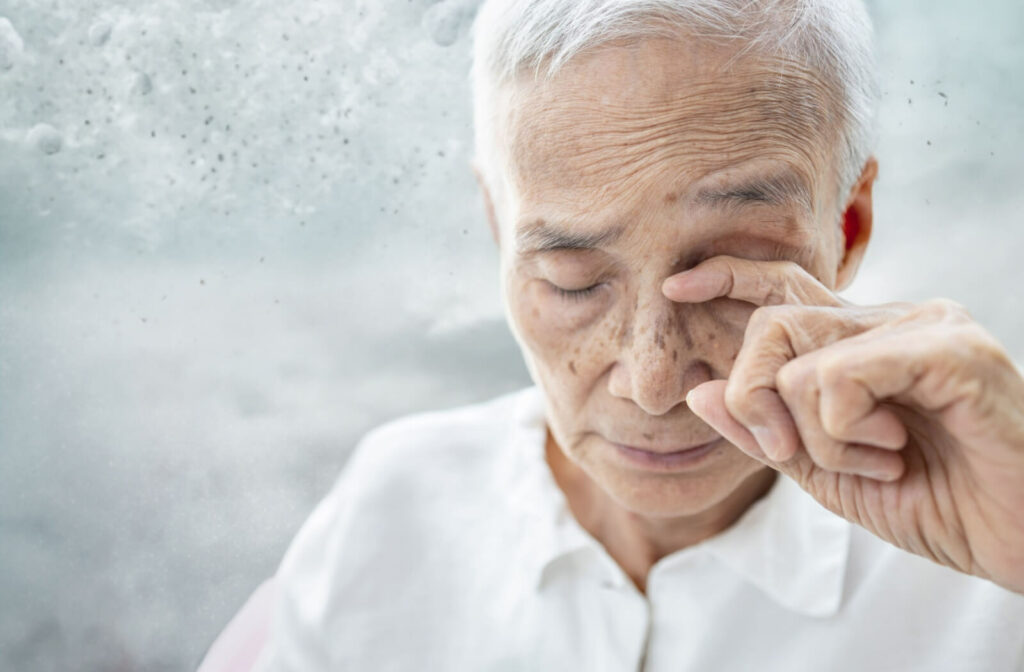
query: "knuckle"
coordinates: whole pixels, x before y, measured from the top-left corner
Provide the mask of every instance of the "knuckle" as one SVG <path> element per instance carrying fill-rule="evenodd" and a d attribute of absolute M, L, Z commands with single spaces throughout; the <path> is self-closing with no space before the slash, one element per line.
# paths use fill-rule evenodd
<path fill-rule="evenodd" d="M 781 283 L 776 280 L 773 274 L 759 273 L 757 280 L 758 294 L 762 296 L 765 303 L 771 306 L 785 304 L 789 296 L 788 285 L 788 280 L 784 276 Z"/>
<path fill-rule="evenodd" d="M 747 416 L 749 412 L 751 403 L 750 391 L 745 381 L 731 378 L 725 388 L 724 399 L 725 405 L 727 409 L 733 416 L 738 418 Z"/>
<path fill-rule="evenodd" d="M 809 275 L 805 269 L 799 264 L 791 260 L 785 260 L 780 262 L 780 269 L 787 278 L 809 279 Z"/>
<path fill-rule="evenodd" d="M 962 328 L 962 338 L 965 345 L 965 355 L 970 362 L 986 362 L 1012 366 L 1012 362 L 1003 346 L 992 334 L 976 323 L 972 323 Z"/>
<path fill-rule="evenodd" d="M 831 388 L 837 386 L 845 378 L 846 374 L 847 365 L 844 359 L 837 355 L 827 352 L 823 352 L 818 359 L 816 367 L 816 377 L 819 385 L 824 388 Z"/>
<path fill-rule="evenodd" d="M 826 433 L 835 438 L 840 439 L 844 437 L 849 429 L 849 423 L 846 418 L 840 417 L 831 413 L 822 413 L 821 421 L 822 426 Z"/>
<path fill-rule="evenodd" d="M 752 312 L 748 326 L 748 334 L 755 335 L 767 333 L 783 328 L 786 323 L 790 321 L 795 313 L 795 307 L 787 305 L 771 305 L 759 307 Z"/>
<path fill-rule="evenodd" d="M 776 375 L 776 386 L 782 396 L 787 400 L 796 398 L 806 392 L 809 387 L 808 377 L 805 365 L 798 360 L 792 360 L 780 368 Z"/>
<path fill-rule="evenodd" d="M 940 322 L 946 322 L 959 323 L 966 322 L 971 320 L 969 313 L 963 305 L 953 300 L 946 298 L 936 298 L 923 302 L 919 308 L 919 314 Z"/>
<path fill-rule="evenodd" d="M 772 307 L 764 306 L 755 309 L 751 314 L 748 322 L 747 331 L 747 335 L 755 335 L 763 331 L 772 321 Z"/>

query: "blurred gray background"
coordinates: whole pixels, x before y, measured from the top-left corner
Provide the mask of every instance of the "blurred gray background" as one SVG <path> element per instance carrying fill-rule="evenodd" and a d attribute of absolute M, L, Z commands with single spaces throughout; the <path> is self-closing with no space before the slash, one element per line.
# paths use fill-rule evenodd
<path fill-rule="evenodd" d="M 504 324 L 497 292 L 496 260 L 468 164 L 471 142 L 467 71 L 472 0 L 156 0 L 114 3 L 85 0 L 0 0 L 0 670 L 189 670 L 255 585 L 271 574 L 296 529 L 329 487 L 359 435 L 375 424 L 404 413 L 482 399 L 526 384 L 526 375 Z M 1024 358 L 1023 188 L 1024 5 L 1017 1 L 874 1 L 883 81 L 875 241 L 850 299 L 867 302 L 947 296 L 960 300 L 1020 358 Z"/>

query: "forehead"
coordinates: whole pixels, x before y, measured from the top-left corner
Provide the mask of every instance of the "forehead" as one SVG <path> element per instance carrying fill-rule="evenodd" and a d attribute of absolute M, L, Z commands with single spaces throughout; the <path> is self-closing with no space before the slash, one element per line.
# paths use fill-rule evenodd
<path fill-rule="evenodd" d="M 601 209 L 633 199 L 650 201 L 653 195 L 672 201 L 706 193 L 711 186 L 727 182 L 730 176 L 749 178 L 761 171 L 769 181 L 802 182 L 812 197 L 830 183 L 835 122 L 827 84 L 806 67 L 778 60 L 737 55 L 736 48 L 692 40 L 655 38 L 632 44 L 606 46 L 573 60 L 551 79 L 520 81 L 508 88 L 499 105 L 510 181 L 519 201 Z"/>

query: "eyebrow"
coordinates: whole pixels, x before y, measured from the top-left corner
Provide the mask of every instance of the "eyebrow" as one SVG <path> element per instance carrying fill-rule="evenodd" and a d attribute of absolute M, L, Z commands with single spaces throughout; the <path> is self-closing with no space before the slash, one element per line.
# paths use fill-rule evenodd
<path fill-rule="evenodd" d="M 697 194 L 694 201 L 697 205 L 720 208 L 763 204 L 775 206 L 796 204 L 806 210 L 811 210 L 811 192 L 805 180 L 791 170 L 785 170 L 774 174 L 752 177 L 731 185 L 703 188 Z"/>
<path fill-rule="evenodd" d="M 615 242 L 624 232 L 624 226 L 613 226 L 602 231 L 585 233 L 570 231 L 562 227 L 554 226 L 543 220 L 537 220 L 535 223 L 520 231 L 516 237 L 517 250 L 522 254 L 553 251 L 558 250 L 585 250 L 596 249 Z"/>

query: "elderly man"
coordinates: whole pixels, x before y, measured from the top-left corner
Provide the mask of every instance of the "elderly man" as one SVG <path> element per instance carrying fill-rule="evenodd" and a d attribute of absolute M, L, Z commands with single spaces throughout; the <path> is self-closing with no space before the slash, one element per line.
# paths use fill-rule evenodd
<path fill-rule="evenodd" d="M 303 672 L 322 670 L 1024 670 L 1024 381 L 994 339 L 949 301 L 859 308 L 834 294 L 851 281 L 870 239 L 876 162 L 870 153 L 874 85 L 868 17 L 857 0 L 493 0 L 477 18 L 475 62 L 477 169 L 499 254 L 508 317 L 537 387 L 480 405 L 399 420 L 366 436 L 336 486 L 298 535 L 278 571 L 279 598 L 272 633 L 257 669 Z"/>

